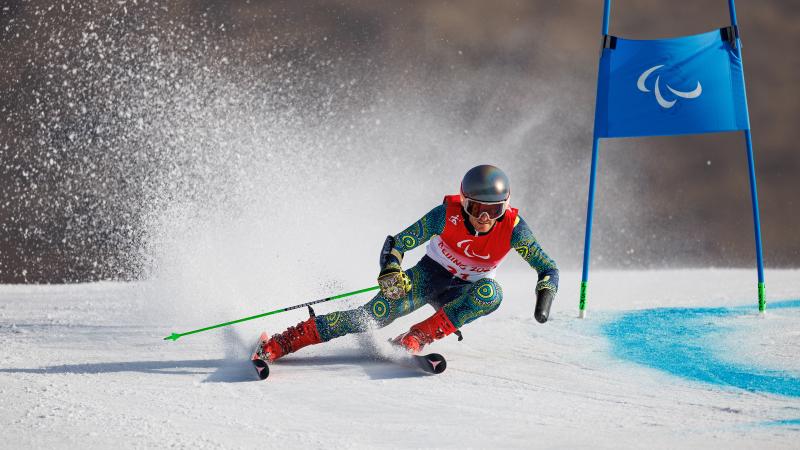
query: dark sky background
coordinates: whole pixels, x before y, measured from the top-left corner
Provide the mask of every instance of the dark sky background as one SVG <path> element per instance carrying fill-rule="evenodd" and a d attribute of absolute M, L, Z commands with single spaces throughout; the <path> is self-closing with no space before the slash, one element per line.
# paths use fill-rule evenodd
<path fill-rule="evenodd" d="M 368 189 L 396 195 L 382 180 L 405 177 L 405 190 L 439 185 L 439 172 L 455 178 L 468 161 L 502 161 L 509 169 L 519 203 L 564 268 L 578 268 L 582 251 L 602 2 L 585 0 L 509 1 L 143 1 L 2 1 L 0 15 L 0 282 L 59 282 L 147 277 L 154 242 L 160 239 L 153 227 L 180 201 L 190 198 L 197 212 L 212 205 L 236 205 L 262 187 L 240 181 L 249 171 L 280 158 L 302 167 L 305 187 L 330 201 L 348 202 L 336 195 L 339 176 L 377 168 L 387 174 L 364 179 Z M 631 268 L 675 266 L 752 267 L 755 261 L 745 149 L 741 134 L 727 134 L 606 141 L 602 144 L 593 262 L 601 267 Z M 764 0 L 741 2 L 738 7 L 761 206 L 766 266 L 797 267 L 800 262 L 799 170 L 800 74 L 800 2 Z M 646 39 L 698 33 L 728 25 L 727 1 L 613 1 L 611 34 Z M 282 192 L 277 171 L 268 189 Z M 428 205 L 413 208 L 424 214 Z M 415 161 L 405 165 L 404 154 Z"/>

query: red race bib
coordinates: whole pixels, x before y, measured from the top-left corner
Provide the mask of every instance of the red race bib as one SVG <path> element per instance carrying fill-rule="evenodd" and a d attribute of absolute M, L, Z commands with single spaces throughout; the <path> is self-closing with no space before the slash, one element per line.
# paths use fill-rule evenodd
<path fill-rule="evenodd" d="M 519 211 L 515 208 L 508 208 L 501 220 L 497 221 L 492 229 L 488 233 L 478 236 L 469 233 L 464 222 L 459 195 L 445 196 L 446 212 L 446 222 L 443 232 L 430 240 L 426 248 L 426 254 L 431 258 L 456 276 L 467 281 L 474 282 L 482 278 L 494 278 L 496 270 L 511 249 L 511 236 Z"/>

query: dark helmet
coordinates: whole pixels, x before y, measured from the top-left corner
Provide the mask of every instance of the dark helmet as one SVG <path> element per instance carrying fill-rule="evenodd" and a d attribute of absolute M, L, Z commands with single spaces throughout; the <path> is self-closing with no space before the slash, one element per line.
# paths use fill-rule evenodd
<path fill-rule="evenodd" d="M 469 170 L 462 179 L 460 192 L 463 197 L 484 203 L 501 202 L 508 200 L 510 196 L 510 183 L 508 178 L 502 170 L 492 165 L 479 165 Z"/>

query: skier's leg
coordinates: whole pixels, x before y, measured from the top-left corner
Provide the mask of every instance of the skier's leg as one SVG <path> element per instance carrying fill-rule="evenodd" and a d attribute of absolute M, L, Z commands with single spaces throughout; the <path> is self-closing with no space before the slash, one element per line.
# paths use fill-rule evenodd
<path fill-rule="evenodd" d="M 460 294 L 435 312 L 430 318 L 412 326 L 408 332 L 397 337 L 395 341 L 401 344 L 409 350 L 415 353 L 420 351 L 424 346 L 435 340 L 440 339 L 458 330 L 461 326 L 496 310 L 499 306 L 502 299 L 502 290 L 499 284 L 493 279 L 485 278 L 459 288 Z"/>
<path fill-rule="evenodd" d="M 396 300 L 387 299 L 381 294 L 376 295 L 370 302 L 355 309 L 335 312 L 310 318 L 293 327 L 289 327 L 285 332 L 274 335 L 260 346 L 262 357 L 272 361 L 306 346 L 323 342 L 348 334 L 368 331 L 372 327 L 384 327 L 397 318 L 406 315 L 426 304 L 425 297 L 429 295 L 433 285 L 429 271 L 423 266 L 419 264 L 406 271 L 412 283 L 412 290 L 403 298 Z"/>
<path fill-rule="evenodd" d="M 405 297 L 395 300 L 388 299 L 379 293 L 367 303 L 357 308 L 350 310 L 333 312 L 325 315 L 317 316 L 316 323 L 322 343 L 347 334 L 364 332 L 374 327 L 381 328 L 388 325 L 396 319 L 410 313 L 426 304 L 425 297 L 429 295 L 432 287 L 430 277 L 424 266 L 418 264 L 406 272 L 412 282 L 412 289 Z"/>
<path fill-rule="evenodd" d="M 498 282 L 490 278 L 484 278 L 462 288 L 462 293 L 453 300 L 443 306 L 443 310 L 454 326 L 458 328 L 478 318 L 489 314 L 494 311 L 499 307 L 502 300 L 502 289 Z"/>

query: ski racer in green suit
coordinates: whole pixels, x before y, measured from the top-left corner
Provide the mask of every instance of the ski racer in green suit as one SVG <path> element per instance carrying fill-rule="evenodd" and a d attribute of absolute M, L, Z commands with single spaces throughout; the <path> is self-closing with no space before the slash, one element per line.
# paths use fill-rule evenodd
<path fill-rule="evenodd" d="M 463 178 L 459 194 L 445 197 L 444 201 L 397 235 L 387 237 L 380 254 L 379 293 L 369 302 L 355 309 L 314 316 L 259 344 L 256 355 L 265 361 L 273 361 L 308 345 L 324 342 L 347 334 L 364 332 L 375 326 L 383 327 L 429 303 L 435 310 L 434 314 L 393 340 L 412 353 L 419 353 L 425 345 L 458 331 L 464 325 L 489 314 L 498 308 L 503 296 L 501 287 L 494 278 L 496 269 L 512 248 L 537 272 L 535 318 L 540 323 L 546 323 L 558 288 L 558 270 L 555 262 L 541 248 L 530 229 L 516 209 L 509 206 L 510 182 L 503 171 L 491 165 L 480 165 L 469 170 Z M 426 254 L 416 265 L 405 271 L 401 267 L 404 253 L 427 242 Z"/>

